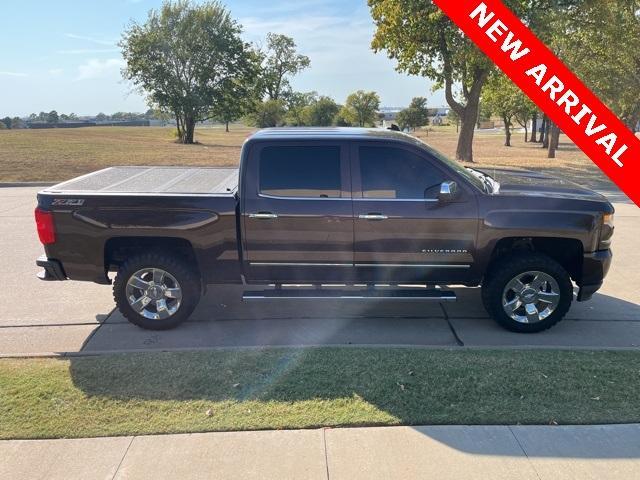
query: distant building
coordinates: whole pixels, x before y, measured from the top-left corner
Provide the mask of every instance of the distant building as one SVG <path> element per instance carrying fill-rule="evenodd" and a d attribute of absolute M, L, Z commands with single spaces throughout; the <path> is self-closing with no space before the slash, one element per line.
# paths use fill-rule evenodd
<path fill-rule="evenodd" d="M 403 107 L 382 107 L 379 111 L 379 115 L 383 128 L 389 128 L 392 124 L 396 123 L 398 113 L 404 109 Z M 449 116 L 450 108 L 448 107 L 439 107 L 437 108 L 428 108 L 429 123 L 433 125 L 441 125 L 445 117 Z"/>
<path fill-rule="evenodd" d="M 398 107 L 381 107 L 378 113 L 381 120 L 382 126 L 384 128 L 388 128 L 395 123 L 398 113 L 404 108 Z"/>
<path fill-rule="evenodd" d="M 444 124 L 444 119 L 449 115 L 450 109 L 449 107 L 440 107 L 438 108 L 429 108 L 428 111 L 429 120 L 431 125 L 436 125 L 436 126 Z"/>

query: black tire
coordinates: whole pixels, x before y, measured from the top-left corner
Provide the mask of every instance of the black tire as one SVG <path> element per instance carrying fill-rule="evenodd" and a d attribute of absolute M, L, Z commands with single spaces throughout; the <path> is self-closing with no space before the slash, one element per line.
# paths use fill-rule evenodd
<path fill-rule="evenodd" d="M 568 272 L 557 262 L 544 254 L 534 253 L 513 254 L 498 261 L 489 271 L 482 286 L 482 300 L 485 308 L 491 317 L 499 324 L 506 329 L 518 333 L 535 333 L 549 329 L 563 318 L 568 311 L 573 300 L 573 286 Z M 547 317 L 535 323 L 521 323 L 510 317 L 505 311 L 502 304 L 504 291 L 508 283 L 517 276 L 531 271 L 542 272 L 554 278 L 558 285 L 560 296 L 559 302 L 555 310 Z"/>
<path fill-rule="evenodd" d="M 190 316 L 200 300 L 201 292 L 200 278 L 195 268 L 191 266 L 182 260 L 168 254 L 159 252 L 152 252 L 134 256 L 125 261 L 118 270 L 113 287 L 113 294 L 118 310 L 133 324 L 148 330 L 164 330 L 176 327 Z M 148 318 L 132 308 L 127 297 L 127 284 L 135 273 L 148 268 L 154 268 L 163 270 L 175 278 L 179 284 L 181 291 L 181 299 L 176 311 L 171 316 L 161 319 Z"/>

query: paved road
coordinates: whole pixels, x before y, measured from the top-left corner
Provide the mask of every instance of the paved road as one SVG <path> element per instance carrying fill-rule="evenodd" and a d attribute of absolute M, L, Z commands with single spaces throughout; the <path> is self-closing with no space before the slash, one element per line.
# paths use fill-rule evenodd
<path fill-rule="evenodd" d="M 640 262 L 637 240 L 640 236 L 640 210 L 619 193 L 610 194 L 617 208 L 614 264 L 604 287 L 591 302 L 574 304 L 567 319 L 549 331 L 535 335 L 518 335 L 504 331 L 488 318 L 479 301 L 479 289 L 458 289 L 459 302 L 451 304 L 406 302 L 306 301 L 242 303 L 238 287 L 217 287 L 211 289 L 188 323 L 171 332 L 148 332 L 132 326 L 114 310 L 110 287 L 74 282 L 42 282 L 36 279 L 35 259 L 42 251 L 34 231 L 33 212 L 37 187 L 16 188 L 0 188 L 0 302 L 0 355 L 82 352 L 99 352 L 119 350 L 153 350 L 275 345 L 368 345 L 376 344 L 458 347 L 508 346 L 542 347 L 640 348 L 640 275 L 637 268 Z"/>
<path fill-rule="evenodd" d="M 640 425 L 608 425 L 601 426 L 432 426 L 212 433 L 129 437 L 26 441 L 22 440 L 0 441 L 0 478 L 67 480 L 92 478 L 131 479 L 194 479 L 215 477 L 221 479 L 351 479 L 355 478 L 380 479 L 428 478 L 447 479 L 527 479 L 535 480 L 594 479 L 605 480 L 637 478 L 640 467 Z"/>

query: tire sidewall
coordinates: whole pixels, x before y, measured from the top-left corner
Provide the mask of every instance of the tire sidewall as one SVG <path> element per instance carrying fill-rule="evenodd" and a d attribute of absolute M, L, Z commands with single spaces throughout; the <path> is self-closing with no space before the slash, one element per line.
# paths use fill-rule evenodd
<path fill-rule="evenodd" d="M 540 254 L 525 254 L 527 255 L 512 256 L 504 259 L 491 273 L 491 277 L 483 287 L 483 302 L 488 312 L 500 325 L 509 330 L 520 333 L 535 333 L 548 329 L 560 321 L 567 314 L 573 299 L 573 287 L 569 274 L 560 264 L 548 256 Z M 518 275 L 529 271 L 540 271 L 553 277 L 558 284 L 560 291 L 560 301 L 553 313 L 543 320 L 535 323 L 527 324 L 518 322 L 507 315 L 502 305 L 502 297 L 506 284 Z"/>
<path fill-rule="evenodd" d="M 200 290 L 199 275 L 184 262 L 164 253 L 149 253 L 133 257 L 125 262 L 119 269 L 114 284 L 113 293 L 118 309 L 130 322 L 142 328 L 152 330 L 163 330 L 173 328 L 186 320 L 191 314 L 200 300 Z M 146 318 L 138 313 L 131 307 L 127 298 L 126 289 L 127 283 L 133 274 L 145 268 L 158 268 L 170 273 L 178 282 L 182 291 L 182 300 L 177 312 L 168 318 L 160 320 Z"/>

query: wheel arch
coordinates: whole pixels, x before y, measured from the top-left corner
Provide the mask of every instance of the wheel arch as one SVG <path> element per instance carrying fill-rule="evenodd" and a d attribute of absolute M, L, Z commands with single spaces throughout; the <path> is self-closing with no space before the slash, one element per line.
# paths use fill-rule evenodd
<path fill-rule="evenodd" d="M 196 270 L 199 278 L 202 278 L 199 268 L 195 250 L 192 244 L 189 240 L 178 237 L 137 237 L 124 236 L 120 237 L 112 237 L 105 243 L 104 250 L 104 263 L 106 271 L 115 271 L 123 264 L 126 259 L 136 255 L 151 252 L 159 252 L 175 256 L 186 263 L 192 268 Z"/>
<path fill-rule="evenodd" d="M 581 240 L 574 238 L 546 237 L 504 237 L 497 241 L 492 251 L 487 270 L 489 272 L 498 265 L 499 261 L 507 256 L 515 254 L 519 252 L 540 253 L 548 256 L 560 264 L 569 274 L 572 279 L 577 282 L 581 281 L 582 271 L 582 266 L 584 255 L 584 248 Z"/>

